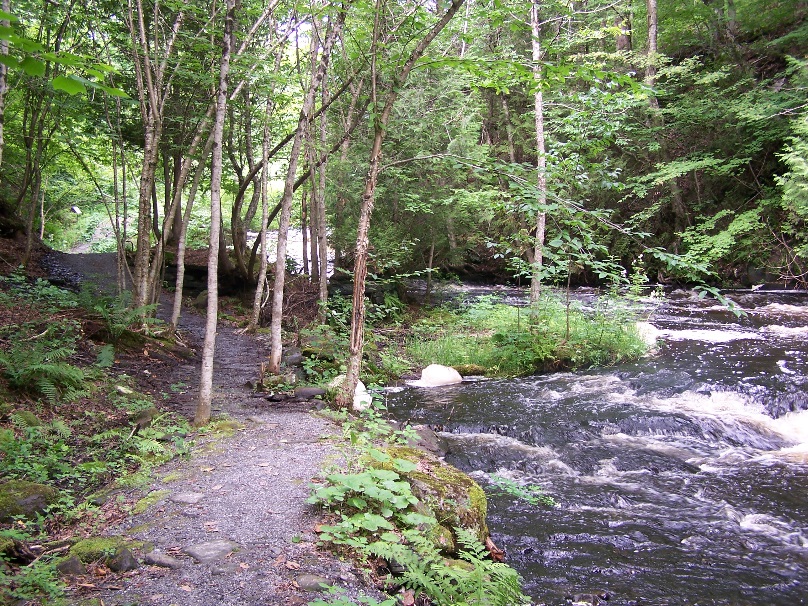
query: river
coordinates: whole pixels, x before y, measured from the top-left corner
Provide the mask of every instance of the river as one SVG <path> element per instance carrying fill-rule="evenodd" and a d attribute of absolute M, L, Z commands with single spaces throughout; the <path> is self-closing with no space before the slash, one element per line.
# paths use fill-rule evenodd
<path fill-rule="evenodd" d="M 507 562 L 523 575 L 525 590 L 538 604 L 595 604 L 789 606 L 808 603 L 808 384 L 808 293 L 739 291 L 726 294 L 747 313 L 739 318 L 722 307 L 684 291 L 676 291 L 649 319 L 658 336 L 657 353 L 637 363 L 592 371 L 540 375 L 516 379 L 475 381 L 434 389 L 411 387 L 387 394 L 387 404 L 394 417 L 438 429 L 447 449 L 446 460 L 471 474 L 489 491 L 489 523 L 495 543 L 507 552 Z M 553 508 L 531 505 L 512 496 L 495 494 L 488 475 L 493 473 L 522 485 L 541 485 L 558 504 Z"/>

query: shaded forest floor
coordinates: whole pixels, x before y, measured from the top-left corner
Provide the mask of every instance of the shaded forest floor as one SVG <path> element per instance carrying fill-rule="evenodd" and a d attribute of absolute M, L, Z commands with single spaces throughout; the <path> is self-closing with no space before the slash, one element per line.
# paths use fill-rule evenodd
<path fill-rule="evenodd" d="M 314 529 L 320 513 L 306 504 L 309 483 L 326 466 L 339 460 L 339 428 L 311 410 L 311 401 L 270 402 L 252 389 L 269 346 L 262 336 L 244 335 L 226 322 L 220 323 L 214 368 L 214 430 L 187 436 L 193 442 L 188 455 L 155 468 L 133 486 L 110 485 L 91 520 L 81 517 L 76 525 L 51 524 L 49 540 L 119 535 L 131 543 L 138 566 L 131 571 L 115 572 L 101 562 L 91 562 L 82 575 L 65 577 L 68 600 L 76 604 L 176 604 L 191 605 L 304 604 L 316 597 L 311 591 L 322 582 L 346 588 L 349 595 L 356 595 L 365 584 L 362 573 L 317 546 Z M 193 415 L 200 364 L 198 353 L 204 331 L 204 314 L 190 307 L 183 309 L 179 345 L 163 346 L 157 340 L 117 352 L 111 374 L 132 379 L 141 393 L 148 394 L 158 409 L 189 418 Z M 36 247 L 28 276 L 110 284 L 115 282 L 114 255 L 68 255 Z M 89 409 L 106 412 L 108 425 L 127 423 L 126 416 L 102 398 L 57 407 L 35 406 L 39 417 L 63 416 L 76 422 Z M 0 238 L 0 261 L 4 275 L 18 268 L 22 250 L 19 241 Z M 92 361 L 96 347 L 91 338 L 94 324 L 74 311 L 88 339 L 80 343 L 73 358 L 76 365 Z M 6 327 L 26 320 L 6 309 L 0 323 Z M 9 413 L 35 402 L 22 398 L 3 414 L 0 424 L 9 421 Z M 164 316 L 172 298 L 165 294 L 158 316 Z"/>

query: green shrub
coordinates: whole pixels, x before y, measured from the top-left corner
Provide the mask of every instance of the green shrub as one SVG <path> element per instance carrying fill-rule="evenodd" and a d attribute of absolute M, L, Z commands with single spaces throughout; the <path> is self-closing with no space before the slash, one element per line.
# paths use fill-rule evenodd
<path fill-rule="evenodd" d="M 496 376 L 523 375 L 558 367 L 576 368 L 611 364 L 640 357 L 645 351 L 645 346 L 635 328 L 636 314 L 631 307 L 606 305 L 593 311 L 585 311 L 579 306 L 547 294 L 533 309 L 495 303 L 489 298 L 484 298 L 467 307 L 447 315 L 446 310 L 439 310 L 442 327 L 428 318 L 416 324 L 406 344 L 407 353 L 420 365 L 436 363 L 454 367 L 476 367 L 485 369 L 485 374 Z"/>

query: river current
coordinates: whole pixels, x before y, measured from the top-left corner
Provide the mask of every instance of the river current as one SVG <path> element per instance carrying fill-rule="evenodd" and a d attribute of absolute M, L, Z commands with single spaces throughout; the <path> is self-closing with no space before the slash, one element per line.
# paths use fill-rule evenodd
<path fill-rule="evenodd" d="M 547 374 L 518 379 L 466 381 L 458 385 L 431 389 L 411 387 L 389 393 L 387 405 L 396 418 L 437 428 L 447 451 L 446 460 L 474 476 L 489 492 L 489 523 L 495 543 L 507 552 L 507 562 L 523 575 L 525 590 L 539 604 L 599 604 L 776 606 L 808 604 L 808 293 L 739 291 L 726 294 L 746 313 L 740 318 L 712 302 L 678 290 L 652 315 L 646 329 L 658 339 L 656 353 L 637 363 L 593 371 Z M 490 473 L 524 485 L 540 485 L 558 504 L 553 508 L 533 505 L 509 495 L 495 494 Z"/>

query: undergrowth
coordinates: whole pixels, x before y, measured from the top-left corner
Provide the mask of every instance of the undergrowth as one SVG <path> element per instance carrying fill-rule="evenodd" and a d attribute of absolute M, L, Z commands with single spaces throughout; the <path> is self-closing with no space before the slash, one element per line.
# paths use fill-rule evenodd
<path fill-rule="evenodd" d="M 56 488 L 56 496 L 46 508 L 30 516 L 0 523 L 0 603 L 58 603 L 64 587 L 55 570 L 56 560 L 44 554 L 30 562 L 19 558 L 9 546 L 16 542 L 37 547 L 72 528 L 91 533 L 106 523 L 97 501 L 103 490 L 112 484 L 127 485 L 127 479 L 147 473 L 151 468 L 188 451 L 187 437 L 191 430 L 185 420 L 171 413 L 157 411 L 151 397 L 137 391 L 130 377 L 112 371 L 116 353 L 122 351 L 124 335 L 142 332 L 143 324 L 139 310 L 131 310 L 124 299 L 70 292 L 40 280 L 31 281 L 19 272 L 0 279 L 0 312 L 5 321 L 0 329 L 0 483 L 15 479 Z M 89 321 L 102 327 L 107 343 L 92 344 L 84 335 L 83 323 Z"/>
<path fill-rule="evenodd" d="M 388 584 L 405 588 L 411 600 L 419 598 L 437 606 L 515 606 L 528 603 L 529 599 L 522 593 L 519 575 L 504 563 L 492 561 L 474 529 L 453 528 L 459 547 L 452 558 L 445 556 L 433 533 L 440 521 L 422 511 L 404 474 L 418 466 L 410 460 L 391 457 L 384 449 L 385 445 L 406 444 L 412 437 L 412 429 L 396 430 L 383 420 L 378 410 L 372 408 L 363 412 L 358 419 L 344 422 L 344 434 L 350 447 L 343 455 L 349 469 L 326 475 L 324 483 L 313 485 L 309 502 L 323 507 L 332 513 L 333 523 L 319 527 L 320 540 L 338 549 L 350 552 L 361 561 L 380 559 L 388 562 L 390 568 L 400 568 L 400 573 L 387 579 Z M 330 601 L 320 600 L 310 602 L 310 606 L 346 605 L 355 603 L 335 591 Z M 377 601 L 365 595 L 359 603 L 385 606 L 395 604 L 394 600 Z"/>

